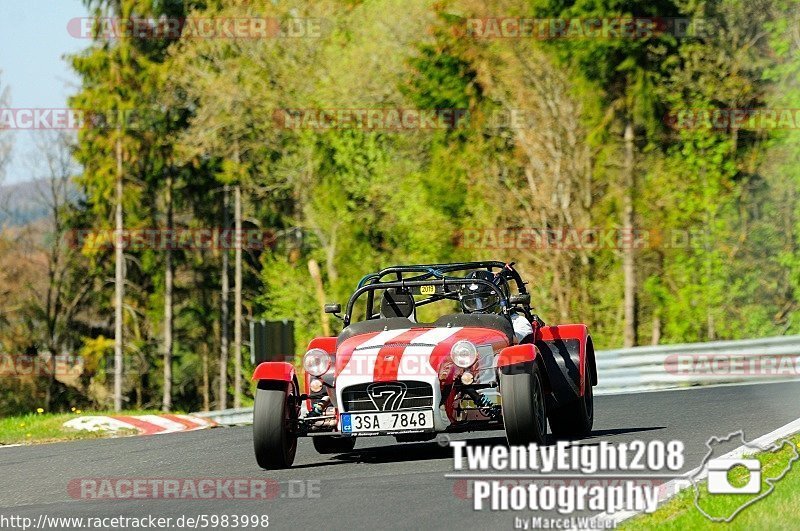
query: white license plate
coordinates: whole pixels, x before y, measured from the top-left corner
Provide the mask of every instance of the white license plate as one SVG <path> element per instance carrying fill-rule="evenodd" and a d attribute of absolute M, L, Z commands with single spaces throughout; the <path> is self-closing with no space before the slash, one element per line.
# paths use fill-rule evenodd
<path fill-rule="evenodd" d="M 342 433 L 348 433 L 419 431 L 433 429 L 433 410 L 417 410 L 413 411 L 383 412 L 377 413 L 341 413 Z"/>

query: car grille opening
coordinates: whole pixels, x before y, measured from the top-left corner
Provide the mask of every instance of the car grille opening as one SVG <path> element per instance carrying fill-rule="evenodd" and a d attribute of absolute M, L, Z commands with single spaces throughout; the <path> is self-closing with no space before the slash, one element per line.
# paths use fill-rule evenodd
<path fill-rule="evenodd" d="M 342 393 L 343 408 L 344 412 L 368 412 L 391 411 L 419 408 L 429 408 L 433 406 L 433 388 L 429 383 L 414 381 L 398 381 L 396 382 L 375 382 L 350 386 L 344 389 Z"/>

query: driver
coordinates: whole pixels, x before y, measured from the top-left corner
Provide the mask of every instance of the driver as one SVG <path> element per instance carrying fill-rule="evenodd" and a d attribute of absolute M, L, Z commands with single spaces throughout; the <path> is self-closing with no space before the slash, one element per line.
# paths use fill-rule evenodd
<path fill-rule="evenodd" d="M 502 291 L 508 300 L 508 287 L 500 273 L 493 273 L 489 271 L 479 270 L 468 274 L 466 278 L 485 280 L 493 284 L 496 288 L 492 289 L 483 284 L 476 283 L 463 285 L 459 291 L 459 300 L 463 311 L 468 314 L 475 313 L 485 314 L 492 313 L 499 313 L 501 297 L 498 292 Z M 517 345 L 531 339 L 534 332 L 532 325 L 522 313 L 511 312 L 510 317 L 514 332 Z"/>

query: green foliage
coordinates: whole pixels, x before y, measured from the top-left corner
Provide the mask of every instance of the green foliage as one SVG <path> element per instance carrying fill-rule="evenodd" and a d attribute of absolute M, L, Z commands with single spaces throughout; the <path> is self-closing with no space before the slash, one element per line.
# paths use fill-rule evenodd
<path fill-rule="evenodd" d="M 324 299 L 344 303 L 363 274 L 391 264 L 489 258 L 516 261 L 531 283 L 535 309 L 549 322 L 587 321 L 600 348 L 621 346 L 623 331 L 621 251 L 614 248 L 464 248 L 458 239 L 465 229 L 618 229 L 624 192 L 621 170 L 624 125 L 635 125 L 636 225 L 649 234 L 648 243 L 636 252 L 641 341 L 684 342 L 798 332 L 800 207 L 798 202 L 800 137 L 795 131 L 669 127 L 663 117 L 688 109 L 799 108 L 796 6 L 789 1 L 681 0 L 543 0 L 502 2 L 496 9 L 473 0 L 438 2 L 347 1 L 165 2 L 124 0 L 87 2 L 92 7 L 121 15 L 218 17 L 259 16 L 285 20 L 300 16 L 324 21 L 321 38 L 122 40 L 96 42 L 71 60 L 83 83 L 71 106 L 102 111 L 148 110 L 138 127 L 81 130 L 75 157 L 84 169 L 77 181 L 84 196 L 69 226 L 107 229 L 113 224 L 117 140 L 123 146 L 125 226 L 162 227 L 166 220 L 165 179 L 171 176 L 176 227 L 197 229 L 223 226 L 222 186 L 242 186 L 245 227 L 276 235 L 266 248 L 244 252 L 243 313 L 249 318 L 294 319 L 298 351 L 322 331 L 320 297 L 307 265 L 319 263 Z M 175 405 L 197 410 L 206 398 L 214 404 L 219 382 L 221 257 L 230 249 L 175 250 Z M 125 399 L 144 408 L 158 404 L 161 386 L 165 253 L 152 248 L 127 252 L 125 331 L 129 364 Z M 475 39 L 461 31 L 468 19 L 500 15 L 504 12 L 521 16 L 584 19 L 595 17 L 703 18 L 713 23 L 709 32 L 676 36 L 665 32 L 645 38 L 557 39 Z M 427 130 L 288 128 L 278 125 L 274 112 L 289 109 L 464 109 L 469 117 L 462 127 Z M 79 271 L 86 271 L 92 294 L 84 302 L 79 330 L 98 385 L 108 385 L 102 358 L 108 358 L 113 262 L 109 249 L 86 250 Z M 534 123 L 523 127 L 495 123 L 497 116 L 517 110 L 528 111 Z"/>

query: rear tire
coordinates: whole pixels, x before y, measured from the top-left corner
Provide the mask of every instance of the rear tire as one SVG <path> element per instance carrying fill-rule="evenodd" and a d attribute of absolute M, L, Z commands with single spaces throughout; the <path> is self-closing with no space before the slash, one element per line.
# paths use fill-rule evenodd
<path fill-rule="evenodd" d="M 547 424 L 545 400 L 541 379 L 541 370 L 538 363 L 532 363 L 529 371 L 522 372 L 515 368 L 510 368 L 514 373 L 500 373 L 500 390 L 502 397 L 502 410 L 507 440 L 510 445 L 526 445 L 530 443 L 546 444 Z"/>
<path fill-rule="evenodd" d="M 296 398 L 293 392 L 293 384 L 284 382 L 263 381 L 258 384 L 255 397 L 253 425 L 253 437 L 255 454 L 258 465 L 264 469 L 278 469 L 290 467 L 294 460 L 297 447 L 297 437 L 294 426 L 297 418 L 297 413 L 295 407 Z"/>
<path fill-rule="evenodd" d="M 573 438 L 586 436 L 591 433 L 593 422 L 593 392 L 591 382 L 587 381 L 584 396 L 559 408 L 552 410 L 549 416 L 550 427 L 554 436 L 560 438 Z"/>
<path fill-rule="evenodd" d="M 356 437 L 351 437 L 316 436 L 312 438 L 314 447 L 317 452 L 321 454 L 334 454 L 345 453 L 353 450 L 356 443 Z"/>

